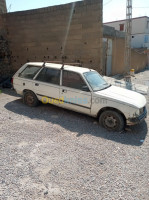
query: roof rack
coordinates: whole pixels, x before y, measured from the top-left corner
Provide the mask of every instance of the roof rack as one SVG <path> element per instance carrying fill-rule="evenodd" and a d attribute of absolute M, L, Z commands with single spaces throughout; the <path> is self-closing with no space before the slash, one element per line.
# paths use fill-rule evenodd
<path fill-rule="evenodd" d="M 64 65 L 66 65 L 77 66 L 82 67 L 82 63 L 65 63 L 61 61 L 44 61 L 43 66 L 44 68 L 45 66 L 46 65 L 44 64 L 49 63 L 62 64 L 62 68 L 61 69 L 65 68 L 64 67 Z"/>
<path fill-rule="evenodd" d="M 53 63 L 62 64 L 64 62 L 60 61 L 44 61 L 44 63 Z"/>
<path fill-rule="evenodd" d="M 82 65 L 82 63 L 64 63 L 64 65 L 68 65 L 77 66 L 81 67 Z"/>

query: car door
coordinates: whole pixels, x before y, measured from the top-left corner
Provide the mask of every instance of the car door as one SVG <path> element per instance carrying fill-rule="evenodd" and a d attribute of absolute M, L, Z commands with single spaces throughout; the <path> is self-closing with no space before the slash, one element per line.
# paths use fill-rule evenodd
<path fill-rule="evenodd" d="M 59 69 L 55 69 L 46 67 L 44 67 L 39 74 L 35 77 L 34 84 L 34 90 L 39 100 L 40 100 L 44 103 L 59 104 L 57 100 L 58 98 L 59 100 L 60 84 L 60 71 Z"/>
<path fill-rule="evenodd" d="M 72 71 L 62 70 L 62 82 L 60 88 L 60 97 L 61 101 L 63 101 L 62 107 L 84 113 L 89 114 L 90 114 L 91 106 L 91 93 L 87 85 L 80 74 Z"/>

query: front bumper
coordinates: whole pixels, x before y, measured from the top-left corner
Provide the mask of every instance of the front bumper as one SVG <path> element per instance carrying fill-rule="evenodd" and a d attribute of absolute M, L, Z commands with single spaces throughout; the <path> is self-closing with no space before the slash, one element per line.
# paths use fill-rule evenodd
<path fill-rule="evenodd" d="M 147 116 L 147 110 L 145 106 L 144 112 L 139 116 L 134 118 L 129 118 L 127 121 L 127 125 L 134 125 L 139 123 L 143 121 Z"/>

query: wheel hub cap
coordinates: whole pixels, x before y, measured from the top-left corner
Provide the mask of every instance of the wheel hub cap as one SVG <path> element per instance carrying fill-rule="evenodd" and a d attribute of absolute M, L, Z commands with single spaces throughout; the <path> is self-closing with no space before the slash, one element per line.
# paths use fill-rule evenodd
<path fill-rule="evenodd" d="M 34 98 L 32 96 L 28 96 L 27 98 L 27 102 L 30 104 L 32 104 L 34 102 Z"/>
<path fill-rule="evenodd" d="M 116 120 L 113 116 L 109 116 L 105 118 L 105 123 L 107 127 L 114 128 L 116 125 Z"/>

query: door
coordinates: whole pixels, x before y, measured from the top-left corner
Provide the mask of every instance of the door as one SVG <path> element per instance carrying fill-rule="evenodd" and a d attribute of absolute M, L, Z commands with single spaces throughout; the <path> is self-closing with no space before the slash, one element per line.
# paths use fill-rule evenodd
<path fill-rule="evenodd" d="M 60 83 L 60 71 L 59 69 L 47 68 L 45 67 L 38 75 L 35 79 L 34 82 L 34 91 L 40 100 L 44 103 L 59 104 L 58 99 L 59 99 Z"/>
<path fill-rule="evenodd" d="M 62 81 L 60 89 L 60 97 L 61 101 L 63 101 L 62 107 L 72 110 L 88 114 L 90 114 L 91 106 L 91 92 L 90 92 L 88 87 L 81 75 L 75 72 L 64 70 L 62 72 Z"/>

